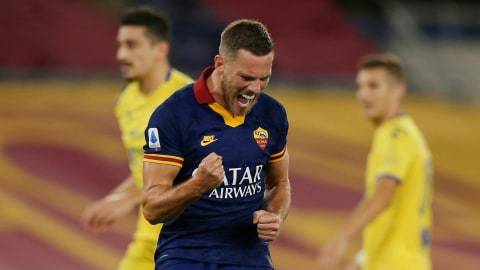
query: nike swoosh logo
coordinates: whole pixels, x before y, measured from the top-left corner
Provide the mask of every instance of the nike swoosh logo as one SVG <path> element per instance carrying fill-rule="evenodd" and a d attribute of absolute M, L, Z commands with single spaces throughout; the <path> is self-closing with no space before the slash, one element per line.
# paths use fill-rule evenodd
<path fill-rule="evenodd" d="M 212 143 L 217 141 L 219 139 L 216 139 L 212 140 L 202 140 L 200 144 L 202 147 L 206 146 Z"/>

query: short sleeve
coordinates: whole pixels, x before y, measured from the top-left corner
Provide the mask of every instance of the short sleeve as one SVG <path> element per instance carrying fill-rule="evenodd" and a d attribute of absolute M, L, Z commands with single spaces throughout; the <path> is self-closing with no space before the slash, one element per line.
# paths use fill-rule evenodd
<path fill-rule="evenodd" d="M 148 162 L 171 165 L 182 167 L 183 163 L 183 158 L 181 137 L 181 132 L 179 128 L 179 123 L 175 117 L 175 113 L 169 107 L 162 105 L 157 108 L 150 118 L 148 125 L 145 131 L 144 162 Z"/>
<path fill-rule="evenodd" d="M 287 142 L 287 138 L 289 126 L 287 115 L 285 109 L 280 104 L 280 108 L 277 121 L 278 131 L 278 137 L 274 146 L 272 146 L 271 154 L 270 158 L 269 163 L 271 163 L 279 161 L 283 159 L 285 155 Z"/>
<path fill-rule="evenodd" d="M 375 175 L 377 180 L 384 178 L 390 178 L 401 183 L 405 177 L 414 156 L 414 150 L 412 146 L 411 141 L 407 133 L 401 129 L 395 129 L 388 133 L 384 134 L 383 143 L 378 149 L 379 161 Z"/>

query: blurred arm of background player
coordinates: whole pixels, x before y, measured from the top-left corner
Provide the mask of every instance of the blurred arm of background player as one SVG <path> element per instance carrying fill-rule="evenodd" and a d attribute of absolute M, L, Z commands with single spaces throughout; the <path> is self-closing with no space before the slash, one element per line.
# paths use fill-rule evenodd
<path fill-rule="evenodd" d="M 108 195 L 86 207 L 83 213 L 83 218 L 85 226 L 89 229 L 96 232 L 102 232 L 106 230 L 120 219 L 131 213 L 138 208 L 141 202 L 141 191 L 135 187 L 132 175 L 129 175 L 126 179 L 108 194 Z"/>
<path fill-rule="evenodd" d="M 270 163 L 267 169 L 265 201 L 264 210 L 260 210 L 253 213 L 253 220 L 254 224 L 257 224 L 257 231 L 259 238 L 268 241 L 273 241 L 279 236 L 282 222 L 284 221 L 287 215 L 291 200 L 290 183 L 288 175 L 289 159 L 289 155 L 287 151 L 284 158 L 278 162 Z"/>
<path fill-rule="evenodd" d="M 357 206 L 344 225 L 329 242 L 328 241 L 322 250 L 319 260 L 319 265 L 321 270 L 338 269 L 340 262 L 352 239 L 359 236 L 366 225 L 376 218 L 383 210 L 387 208 L 395 193 L 396 188 L 398 184 L 395 180 L 386 177 L 378 179 L 376 190 L 372 196 L 368 198 L 364 198 Z M 349 267 L 353 267 L 351 263 Z"/>

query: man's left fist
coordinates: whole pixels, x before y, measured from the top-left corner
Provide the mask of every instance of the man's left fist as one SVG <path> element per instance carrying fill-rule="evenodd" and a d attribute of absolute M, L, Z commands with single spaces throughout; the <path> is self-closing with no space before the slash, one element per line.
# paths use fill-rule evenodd
<path fill-rule="evenodd" d="M 257 229 L 258 237 L 263 240 L 270 241 L 274 240 L 279 236 L 280 232 L 281 223 L 282 221 L 280 215 L 263 210 L 258 210 L 253 213 L 253 223 L 257 225 Z"/>

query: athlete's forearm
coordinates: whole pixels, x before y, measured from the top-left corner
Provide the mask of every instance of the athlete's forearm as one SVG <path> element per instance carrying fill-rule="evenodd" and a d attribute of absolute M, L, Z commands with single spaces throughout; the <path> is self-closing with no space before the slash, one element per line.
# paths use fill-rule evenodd
<path fill-rule="evenodd" d="M 276 181 L 276 185 L 271 187 L 267 192 L 265 198 L 265 210 L 278 214 L 283 221 L 286 217 L 290 206 L 291 200 L 290 183 L 288 178 Z"/>
<path fill-rule="evenodd" d="M 118 193 L 133 192 L 136 188 L 134 184 L 133 175 L 131 174 L 129 174 L 121 183 L 112 190 L 111 194 Z"/>
<path fill-rule="evenodd" d="M 128 200 L 132 205 L 136 206 L 140 205 L 141 201 L 141 194 L 140 190 L 136 188 L 134 182 L 132 174 L 131 174 L 126 178 L 114 189 L 107 195 L 104 199 L 108 201 L 115 201 L 124 200 L 128 199 Z"/>
<path fill-rule="evenodd" d="M 156 185 L 149 187 L 144 191 L 142 200 L 143 204 L 143 213 L 146 219 L 152 224 L 163 223 L 178 216 L 193 202 L 201 197 L 204 191 L 199 183 L 199 179 L 192 177 L 192 178 L 179 185 L 173 187 L 171 186 Z"/>
<path fill-rule="evenodd" d="M 366 225 L 372 221 L 382 212 L 387 208 L 394 196 L 397 185 L 397 183 L 388 179 L 379 179 L 377 183 L 376 191 L 368 198 L 364 198 L 352 214 L 341 231 L 340 232 L 343 236 L 349 239 L 353 238 L 360 234 L 363 229 Z"/>
<path fill-rule="evenodd" d="M 343 228 L 341 232 L 346 238 L 351 239 L 359 235 L 366 225 L 372 221 L 383 211 L 387 208 L 389 201 L 379 196 L 373 196 L 369 198 L 363 199 L 348 219 Z"/>
<path fill-rule="evenodd" d="M 282 221 L 286 218 L 290 205 L 291 197 L 289 175 L 288 177 L 289 158 L 289 154 L 286 149 L 285 154 L 283 159 L 270 165 L 267 170 L 266 186 L 267 188 L 265 196 L 265 202 L 264 209 L 270 212 L 276 213 L 281 216 Z"/>

